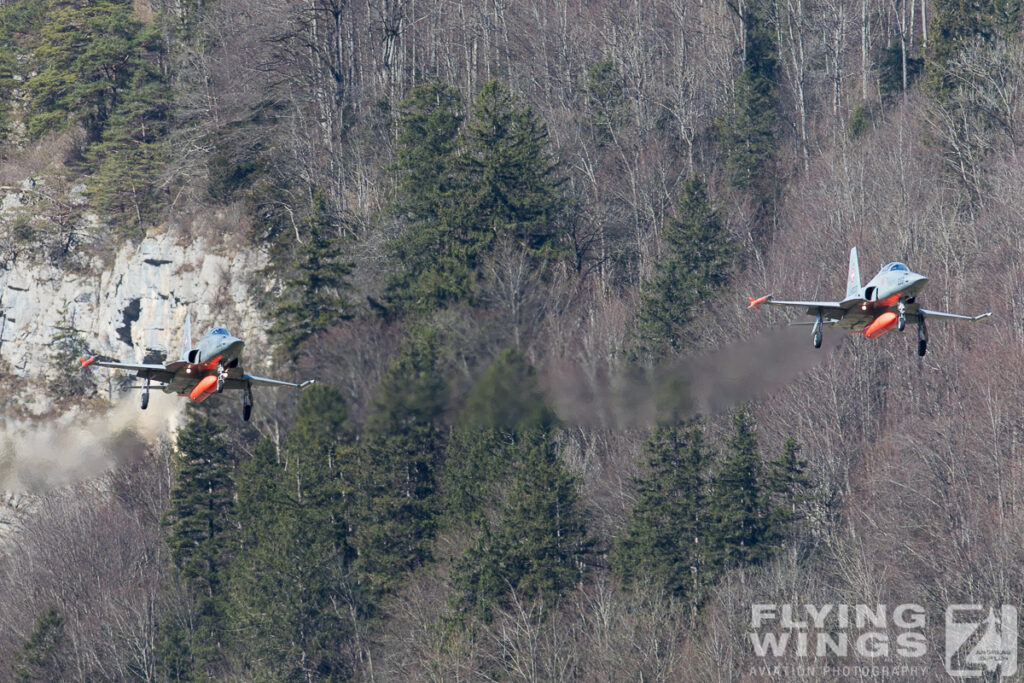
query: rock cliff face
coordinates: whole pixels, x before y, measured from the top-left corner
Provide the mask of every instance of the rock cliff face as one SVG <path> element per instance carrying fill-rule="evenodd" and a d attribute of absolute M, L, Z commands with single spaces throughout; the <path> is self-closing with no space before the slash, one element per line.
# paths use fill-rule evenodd
<path fill-rule="evenodd" d="M 233 252 L 220 244 L 213 244 L 209 238 L 186 238 L 180 230 L 172 230 L 147 236 L 140 244 L 121 248 L 110 267 L 97 267 L 91 275 L 70 274 L 52 266 L 15 264 L 7 270 L 0 270 L 0 360 L 18 377 L 45 377 L 49 372 L 50 346 L 61 324 L 69 324 L 81 333 L 92 352 L 131 362 L 161 362 L 167 355 L 177 359 L 181 351 L 182 330 L 186 313 L 192 316 L 193 342 L 208 328 L 221 323 L 251 344 L 264 342 L 263 326 L 250 294 L 252 274 L 264 266 L 263 256 L 250 250 Z"/>

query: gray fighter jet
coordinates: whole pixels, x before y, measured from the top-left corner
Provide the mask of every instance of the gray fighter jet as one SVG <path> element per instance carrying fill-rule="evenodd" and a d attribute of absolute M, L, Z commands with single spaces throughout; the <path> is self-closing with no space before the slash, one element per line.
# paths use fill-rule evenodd
<path fill-rule="evenodd" d="M 233 336 L 223 327 L 213 327 L 200 339 L 196 348 L 192 349 L 190 316 L 186 316 L 181 359 L 160 364 L 135 364 L 101 360 L 94 356 L 88 359 L 79 359 L 83 370 L 93 365 L 103 367 L 133 371 L 145 381 L 142 387 L 141 407 L 144 411 L 148 407 L 150 384 L 154 381 L 160 383 L 162 391 L 188 397 L 195 402 L 202 402 L 213 394 L 221 392 L 225 389 L 243 390 L 243 420 L 249 421 L 253 403 L 251 390 L 253 385 L 283 386 L 302 389 L 312 384 L 314 380 L 295 383 L 244 374 L 241 364 L 241 355 L 244 345 L 243 341 Z"/>
<path fill-rule="evenodd" d="M 788 301 L 776 300 L 770 295 L 750 299 L 749 308 L 759 309 L 762 304 L 802 307 L 816 319 L 812 322 L 792 324 L 812 325 L 812 340 L 815 348 L 821 347 L 823 326 L 827 325 L 863 334 L 867 339 L 875 339 L 895 328 L 902 333 L 908 320 L 916 323 L 918 335 L 918 356 L 925 356 L 928 337 L 925 319 L 951 319 L 975 321 L 991 316 L 990 312 L 975 316 L 955 314 L 928 310 L 919 307 L 917 297 L 929 280 L 926 276 L 910 271 L 904 263 L 894 262 L 888 264 L 862 288 L 856 246 L 851 250 L 845 298 L 841 301 Z"/>

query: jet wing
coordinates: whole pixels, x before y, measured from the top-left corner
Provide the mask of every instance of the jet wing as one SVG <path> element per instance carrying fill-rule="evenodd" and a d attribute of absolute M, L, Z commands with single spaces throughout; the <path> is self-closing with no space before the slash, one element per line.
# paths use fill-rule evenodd
<path fill-rule="evenodd" d="M 115 361 L 102 361 L 93 357 L 87 360 L 85 359 L 80 359 L 82 369 L 94 365 L 107 368 L 127 370 L 135 372 L 137 377 L 153 380 L 166 384 L 171 382 L 175 376 L 175 372 L 161 364 L 137 364 L 123 363 Z"/>
<path fill-rule="evenodd" d="M 965 320 L 973 322 L 986 318 L 992 315 L 991 311 L 975 316 L 949 313 L 945 312 L 934 311 L 923 309 L 919 309 L 914 312 L 908 312 L 908 318 L 914 318 L 915 316 L 922 317 L 926 319 L 952 319 Z"/>
<path fill-rule="evenodd" d="M 282 386 L 303 389 L 314 383 L 316 380 L 307 380 L 301 383 L 297 383 L 243 374 L 241 378 L 229 378 L 226 383 L 226 388 L 237 389 L 241 389 L 245 388 L 246 384 L 251 384 L 273 386 Z"/>
<path fill-rule="evenodd" d="M 774 300 L 771 294 L 757 299 L 750 298 L 750 304 L 747 308 L 758 308 L 763 304 L 797 307 L 805 308 L 808 315 L 816 316 L 820 310 L 824 317 L 841 317 L 846 313 L 847 309 L 853 307 L 858 301 L 837 302 L 833 301 L 798 301 Z"/>

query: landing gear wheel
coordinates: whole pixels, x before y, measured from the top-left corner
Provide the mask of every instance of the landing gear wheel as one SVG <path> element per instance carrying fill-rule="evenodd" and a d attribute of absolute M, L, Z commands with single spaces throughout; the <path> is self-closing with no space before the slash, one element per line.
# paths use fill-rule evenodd
<path fill-rule="evenodd" d="M 917 351 L 918 355 L 922 357 L 925 356 L 927 348 L 927 339 L 922 339 L 918 341 L 918 347 Z"/>
<path fill-rule="evenodd" d="M 820 348 L 822 344 L 823 338 L 822 332 L 819 330 L 814 334 L 813 339 L 813 344 L 814 348 Z"/>
<path fill-rule="evenodd" d="M 148 391 L 142 393 L 141 398 L 141 409 L 146 410 L 148 406 L 149 399 L 149 395 Z"/>
<path fill-rule="evenodd" d="M 897 327 L 898 331 L 903 332 L 906 326 L 906 319 L 905 315 L 901 314 L 898 319 L 898 323 Z"/>
<path fill-rule="evenodd" d="M 251 392 L 247 389 L 243 395 L 243 409 L 242 413 L 243 417 L 243 421 L 248 422 L 251 416 L 252 406 L 252 399 Z"/>

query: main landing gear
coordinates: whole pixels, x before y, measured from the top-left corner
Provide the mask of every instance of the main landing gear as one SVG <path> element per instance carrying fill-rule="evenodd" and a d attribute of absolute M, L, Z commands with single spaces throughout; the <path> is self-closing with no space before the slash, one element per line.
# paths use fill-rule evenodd
<path fill-rule="evenodd" d="M 243 421 L 249 421 L 251 414 L 253 403 L 251 391 L 251 386 L 247 384 L 243 394 L 243 412 L 242 410 Z"/>
<path fill-rule="evenodd" d="M 928 337 L 925 322 L 923 316 L 919 316 L 918 327 L 918 347 L 917 351 L 918 355 L 922 357 L 926 355 Z"/>
<path fill-rule="evenodd" d="M 822 329 L 823 325 L 823 318 L 821 310 L 819 310 L 816 316 L 815 322 L 812 331 L 812 340 L 814 348 L 820 348 L 822 343 L 823 337 Z"/>
<path fill-rule="evenodd" d="M 148 406 L 149 400 L 150 378 L 146 378 L 144 387 L 143 391 L 141 395 L 141 409 L 146 410 Z"/>

